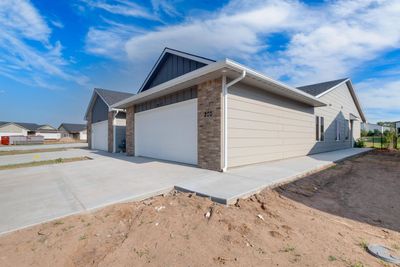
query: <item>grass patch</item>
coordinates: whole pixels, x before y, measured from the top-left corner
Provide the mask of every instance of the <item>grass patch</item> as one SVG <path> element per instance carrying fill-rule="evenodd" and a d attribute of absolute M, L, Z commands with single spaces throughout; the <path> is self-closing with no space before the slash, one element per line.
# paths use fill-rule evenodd
<path fill-rule="evenodd" d="M 46 149 L 40 149 L 24 150 L 20 150 L 4 151 L 0 151 L 0 156 L 11 155 L 28 154 L 33 153 L 50 152 L 65 151 L 68 149 L 64 148 L 50 148 Z"/>
<path fill-rule="evenodd" d="M 330 262 L 335 261 L 338 259 L 334 256 L 330 255 L 328 258 L 328 261 L 332 261 Z"/>
<path fill-rule="evenodd" d="M 48 165 L 64 163 L 80 161 L 87 160 L 92 160 L 90 159 L 92 158 L 84 156 L 86 157 L 80 157 L 64 158 L 60 158 L 52 160 L 39 161 L 27 162 L 29 163 L 12 164 L 8 165 L 0 166 L 0 170 L 5 170 L 21 168 L 30 167 L 40 166 L 44 165 Z"/>

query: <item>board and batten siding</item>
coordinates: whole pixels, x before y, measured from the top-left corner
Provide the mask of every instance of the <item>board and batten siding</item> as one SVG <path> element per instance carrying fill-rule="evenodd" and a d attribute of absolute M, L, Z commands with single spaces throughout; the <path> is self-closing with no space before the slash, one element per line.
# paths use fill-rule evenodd
<path fill-rule="evenodd" d="M 242 83 L 239 83 L 229 88 L 228 101 L 228 167 L 232 167 L 262 162 L 287 158 L 305 155 L 312 149 L 315 144 L 314 108 L 306 105 L 247 85 Z"/>
<path fill-rule="evenodd" d="M 351 148 L 353 142 L 360 138 L 361 122 L 361 117 L 346 82 L 333 90 L 320 97 L 321 101 L 325 102 L 328 106 L 315 108 L 315 115 L 324 117 L 325 125 L 325 140 L 317 143 L 310 153 L 318 153 L 340 149 Z M 346 120 L 350 120 L 350 114 L 352 114 L 360 119 L 353 121 L 353 138 L 350 137 L 351 133 L 349 131 L 349 138 L 345 140 L 346 128 Z M 337 141 L 336 138 L 336 125 L 335 120 L 339 121 L 341 139 Z"/>

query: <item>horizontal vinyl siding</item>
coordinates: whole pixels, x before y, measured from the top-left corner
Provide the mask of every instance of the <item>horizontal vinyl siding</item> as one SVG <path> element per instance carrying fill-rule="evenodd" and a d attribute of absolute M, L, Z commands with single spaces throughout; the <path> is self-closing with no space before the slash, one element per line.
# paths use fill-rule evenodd
<path fill-rule="evenodd" d="M 360 121 L 354 121 L 353 138 L 349 137 L 349 139 L 345 141 L 345 120 L 350 120 L 350 113 L 360 118 L 361 117 L 346 84 L 344 84 L 319 98 L 328 105 L 324 107 L 315 108 L 315 115 L 324 117 L 325 125 L 325 141 L 317 143 L 310 153 L 318 153 L 353 147 L 352 146 L 352 141 L 354 141 L 360 137 Z M 341 140 L 336 141 L 336 129 L 335 120 L 339 120 L 341 127 Z"/>
<path fill-rule="evenodd" d="M 254 88 L 240 83 L 229 89 L 228 102 L 228 166 L 231 167 L 286 158 L 291 157 L 305 155 L 310 151 L 315 144 L 315 132 L 313 108 L 279 96 L 268 93 L 260 89 Z"/>

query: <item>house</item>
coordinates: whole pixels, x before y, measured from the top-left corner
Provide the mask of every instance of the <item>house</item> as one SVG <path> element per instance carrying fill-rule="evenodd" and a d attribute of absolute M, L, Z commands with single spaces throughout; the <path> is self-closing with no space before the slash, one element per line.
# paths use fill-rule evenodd
<path fill-rule="evenodd" d="M 166 48 L 156 62 L 137 94 L 126 98 L 110 106 L 109 110 L 124 110 L 126 114 L 126 150 L 128 155 L 141 156 L 190 164 L 203 168 L 219 171 L 238 166 L 294 157 L 353 147 L 354 143 L 360 136 L 360 123 L 366 120 L 350 78 L 303 86 L 296 88 L 270 78 L 256 71 L 229 59 L 217 61 L 172 49 Z"/>
<path fill-rule="evenodd" d="M 115 109 L 111 108 L 112 105 L 122 100 L 134 95 L 129 93 L 96 88 L 95 88 L 86 111 L 85 118 L 87 120 L 88 138 L 88 143 L 90 148 L 112 152 L 119 152 L 126 149 L 124 147 L 126 128 L 126 112 L 121 109 Z"/>
<path fill-rule="evenodd" d="M 40 125 L 35 131 L 36 136 L 43 136 L 45 140 L 57 140 L 61 138 L 61 133 L 55 128 L 50 125 Z"/>
<path fill-rule="evenodd" d="M 397 135 L 400 135 L 400 121 L 396 121 L 398 122 L 394 122 Z"/>
<path fill-rule="evenodd" d="M 87 125 L 83 124 L 82 124 L 62 123 L 58 128 L 58 130 L 61 134 L 61 138 L 65 138 L 77 140 L 86 141 L 87 139 L 87 131 L 86 126 Z"/>
<path fill-rule="evenodd" d="M 376 124 L 374 124 L 366 122 L 361 124 L 361 130 L 368 132 L 373 131 L 371 132 L 378 131 L 380 132 L 378 133 L 384 133 L 386 131 L 390 131 L 391 129 L 391 127 L 383 126 Z"/>
<path fill-rule="evenodd" d="M 50 125 L 39 125 L 35 123 L 31 123 L 9 122 L 0 122 L 0 136 L 14 136 L 18 135 L 23 136 L 43 136 L 44 140 L 51 140 L 60 139 L 60 134 L 58 130 Z"/>
<path fill-rule="evenodd" d="M 35 135 L 35 131 L 40 126 L 34 123 L 28 123 L 10 122 L 6 122 L 2 121 L 1 123 L 0 121 L 0 136 L 6 136 L 21 135 L 26 136 L 31 135 Z"/>

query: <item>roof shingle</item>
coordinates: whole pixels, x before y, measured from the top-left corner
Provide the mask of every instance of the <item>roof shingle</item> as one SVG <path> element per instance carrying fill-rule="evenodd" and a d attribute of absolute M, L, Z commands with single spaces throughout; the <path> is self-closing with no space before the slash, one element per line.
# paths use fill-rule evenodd
<path fill-rule="evenodd" d="M 64 129 L 70 133 L 76 133 L 85 130 L 87 126 L 85 125 L 87 124 L 78 124 L 66 123 L 62 123 L 59 127 L 59 128 L 63 127 Z"/>
<path fill-rule="evenodd" d="M 328 90 L 333 87 L 339 84 L 348 79 L 349 78 L 344 78 L 342 79 L 341 79 L 330 81 L 314 84 L 303 86 L 297 87 L 297 89 L 298 89 L 314 96 L 317 96 Z"/>
<path fill-rule="evenodd" d="M 97 88 L 95 88 L 95 90 L 104 100 L 108 106 L 110 106 L 133 95 L 133 94 L 125 92 L 114 91 L 105 89 Z"/>

